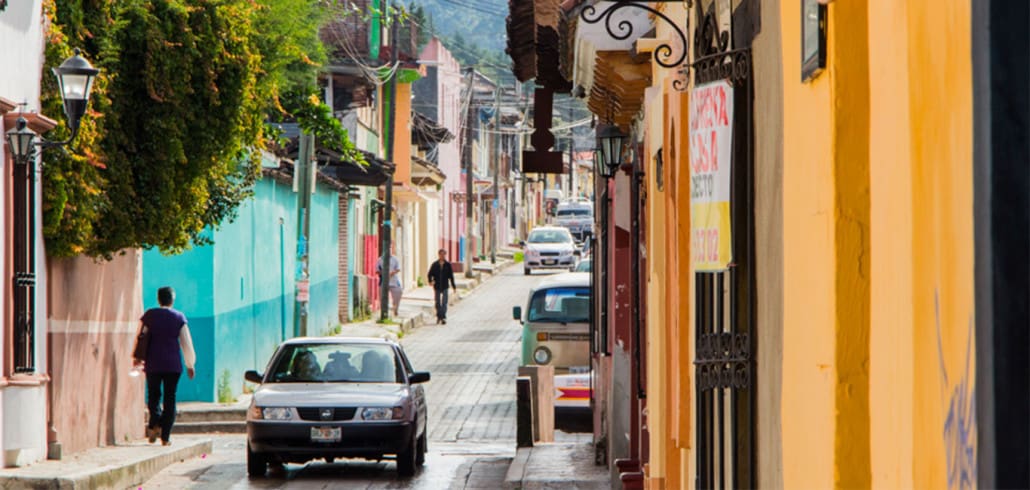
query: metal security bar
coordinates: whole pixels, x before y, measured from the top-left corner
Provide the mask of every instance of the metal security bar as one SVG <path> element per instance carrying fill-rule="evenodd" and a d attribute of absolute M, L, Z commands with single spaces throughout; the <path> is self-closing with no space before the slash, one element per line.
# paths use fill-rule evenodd
<path fill-rule="evenodd" d="M 696 273 L 695 367 L 696 373 L 697 460 L 696 489 L 754 488 L 755 484 L 755 396 L 756 376 L 754 363 L 756 340 L 755 320 L 753 150 L 753 82 L 751 76 L 750 42 L 754 35 L 737 28 L 732 43 L 728 33 L 720 32 L 713 8 L 702 15 L 700 4 L 696 4 L 699 21 L 694 40 L 694 59 L 681 70 L 688 77 L 678 89 L 724 80 L 734 86 L 731 210 L 733 261 L 726 271 Z M 748 16 L 752 9 L 738 7 L 733 14 L 733 26 L 755 25 Z"/>

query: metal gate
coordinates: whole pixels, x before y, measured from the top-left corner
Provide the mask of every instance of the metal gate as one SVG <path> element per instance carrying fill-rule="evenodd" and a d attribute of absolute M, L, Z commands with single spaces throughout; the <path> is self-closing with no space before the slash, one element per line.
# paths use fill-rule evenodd
<path fill-rule="evenodd" d="M 695 339 L 697 488 L 753 488 L 755 484 L 755 378 L 754 355 L 755 350 L 753 200 L 753 84 L 751 78 L 750 33 L 738 33 L 732 46 L 728 32 L 720 32 L 713 5 L 707 13 L 701 14 L 700 2 L 696 2 L 699 21 L 694 38 L 694 58 L 686 72 L 693 77 L 694 86 L 724 80 L 734 85 L 734 105 L 731 197 L 732 249 L 733 260 L 727 271 L 695 273 L 696 335 Z M 732 24 L 744 29 L 758 25 L 749 18 L 748 1 L 734 12 Z"/>

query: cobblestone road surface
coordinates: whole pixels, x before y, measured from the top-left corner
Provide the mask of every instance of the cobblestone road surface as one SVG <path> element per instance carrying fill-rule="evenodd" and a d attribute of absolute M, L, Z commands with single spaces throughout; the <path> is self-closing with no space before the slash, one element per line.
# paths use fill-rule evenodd
<path fill-rule="evenodd" d="M 511 307 L 524 302 L 530 288 L 545 276 L 523 276 L 520 267 L 512 267 L 488 280 L 461 302 L 451 308 L 447 325 L 428 325 L 414 330 L 400 339 L 415 369 L 431 371 L 432 381 L 426 386 L 429 405 L 429 451 L 426 467 L 413 479 L 398 479 L 394 463 L 353 461 L 288 466 L 285 474 L 254 479 L 246 477 L 245 458 L 245 435 L 216 435 L 213 454 L 167 468 L 144 485 L 145 489 L 198 488 L 296 488 L 301 489 L 344 488 L 385 489 L 400 488 L 431 489 L 500 489 L 515 447 L 514 375 L 517 369 L 520 335 L 518 324 L 511 319 Z M 559 440 L 579 440 L 590 435 L 559 435 Z"/>

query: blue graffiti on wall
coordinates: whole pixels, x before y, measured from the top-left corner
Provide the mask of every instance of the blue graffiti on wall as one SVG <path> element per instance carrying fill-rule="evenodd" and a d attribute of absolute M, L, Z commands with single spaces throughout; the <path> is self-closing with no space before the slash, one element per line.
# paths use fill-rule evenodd
<path fill-rule="evenodd" d="M 949 377 L 943 351 L 940 308 L 938 294 L 935 290 L 935 308 L 937 335 L 937 341 L 942 387 L 942 396 L 948 399 L 943 401 L 947 404 L 947 414 L 943 429 L 943 438 L 946 450 L 947 474 L 948 487 L 952 489 L 975 489 L 976 475 L 976 440 L 977 436 L 974 375 L 972 368 L 972 347 L 975 338 L 973 332 L 973 321 L 970 317 L 966 345 L 965 365 L 961 377 L 953 387 Z"/>

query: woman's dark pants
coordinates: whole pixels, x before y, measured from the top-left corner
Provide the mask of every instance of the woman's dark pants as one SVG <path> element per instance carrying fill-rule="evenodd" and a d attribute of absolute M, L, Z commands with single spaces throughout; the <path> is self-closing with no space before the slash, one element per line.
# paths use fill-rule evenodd
<path fill-rule="evenodd" d="M 175 419 L 176 411 L 176 397 L 177 385 L 182 373 L 147 373 L 147 389 L 148 393 L 147 400 L 150 417 L 147 428 L 161 427 L 161 441 L 169 441 L 171 429 Z M 162 397 L 162 384 L 163 386 L 163 407 L 158 407 Z"/>

